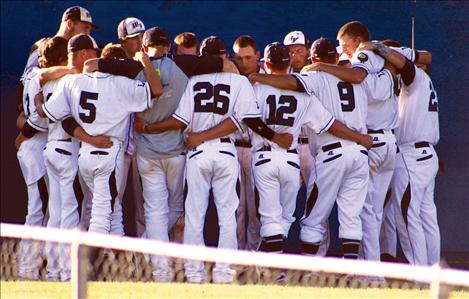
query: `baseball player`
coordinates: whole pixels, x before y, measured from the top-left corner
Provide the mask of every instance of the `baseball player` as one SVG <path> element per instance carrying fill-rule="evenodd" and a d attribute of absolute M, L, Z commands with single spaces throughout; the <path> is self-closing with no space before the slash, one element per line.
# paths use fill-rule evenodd
<path fill-rule="evenodd" d="M 40 226 L 45 224 L 45 215 L 47 207 L 48 195 L 46 183 L 47 178 L 45 166 L 42 153 L 47 141 L 47 122 L 37 117 L 31 117 L 36 110 L 34 98 L 36 94 L 41 90 L 37 78 L 39 68 L 33 67 L 25 72 L 23 79 L 23 86 L 24 84 L 22 106 L 24 110 L 24 117 L 23 121 L 24 125 L 20 125 L 21 132 L 16 139 L 15 143 L 18 149 L 17 156 L 18 160 L 27 188 L 28 199 L 27 210 L 25 225 Z M 37 270 L 39 267 L 37 260 L 39 253 L 39 247 L 28 241 L 24 241 L 20 243 L 19 255 L 19 264 L 18 275 L 23 278 L 32 279 L 38 279 L 38 275 Z"/>
<path fill-rule="evenodd" d="M 61 120 L 71 114 L 78 124 L 90 135 L 101 135 L 105 134 L 112 137 L 113 146 L 105 150 L 99 149 L 90 144 L 83 143 L 80 149 L 78 162 L 80 173 L 93 194 L 92 212 L 89 230 L 93 232 L 109 233 L 112 226 L 119 225 L 117 222 L 121 221 L 121 206 L 113 203 L 119 203 L 118 187 L 121 183 L 121 172 L 123 161 L 123 151 L 122 146 L 125 136 L 130 113 L 142 111 L 151 106 L 151 93 L 158 93 L 160 84 L 148 58 L 143 56 L 142 60 L 145 66 L 145 72 L 151 79 L 148 84 L 135 80 L 103 74 L 98 72 L 69 77 L 62 81 L 50 99 L 43 105 L 43 109 L 48 118 L 54 121 Z M 68 47 L 69 53 L 87 49 L 92 50 L 97 48 L 96 42 L 88 35 L 80 35 L 73 37 L 69 42 Z M 67 122 L 62 125 L 66 127 L 71 124 Z"/>
<path fill-rule="evenodd" d="M 198 42 L 197 37 L 194 33 L 190 32 L 184 32 L 179 34 L 174 38 L 173 43 L 174 47 L 173 54 L 176 55 L 197 55 L 198 53 Z"/>
<path fill-rule="evenodd" d="M 309 63 L 308 55 L 311 44 L 309 38 L 301 31 L 292 31 L 284 37 L 284 43 L 289 49 L 292 62 L 291 64 L 290 73 L 300 73 L 303 68 Z M 312 170 L 313 172 L 315 162 L 311 153 L 308 136 L 310 135 L 309 129 L 305 126 L 301 131 L 298 141 L 298 151 L 300 159 L 301 174 L 302 184 L 306 185 L 309 179 Z M 326 236 L 322 242 L 318 254 L 320 256 L 326 256 L 330 241 L 329 225 L 327 220 L 324 224 L 326 231 Z"/>
<path fill-rule="evenodd" d="M 236 139 L 235 144 L 240 167 L 240 202 L 236 213 L 237 225 L 238 249 L 257 250 L 260 240 L 260 224 L 257 215 L 257 209 L 255 203 L 254 181 L 252 173 L 252 150 L 251 137 L 252 133 L 248 129 L 245 133 L 235 132 Z M 233 44 L 234 61 L 240 70 L 241 74 L 247 76 L 252 73 L 257 72 L 265 73 L 263 67 L 259 63 L 260 53 L 257 48 L 256 42 L 251 36 L 245 35 L 240 35 Z"/>
<path fill-rule="evenodd" d="M 378 101 L 369 98 L 367 112 L 367 132 L 373 136 L 374 145 L 369 152 L 369 160 L 370 172 L 367 197 L 361 214 L 363 230 L 362 253 L 366 259 L 380 260 L 379 243 L 379 233 L 382 220 L 382 211 L 385 197 L 391 178 L 394 169 L 396 148 L 394 130 L 397 126 L 397 94 L 390 94 L 389 98 L 383 98 Z M 361 41 L 368 41 L 371 37 L 366 27 L 361 22 L 348 22 L 339 31 L 337 37 L 344 52 L 351 60 L 352 68 L 347 68 L 321 63 L 315 64 L 309 69 L 328 72 L 335 75 L 339 72 L 338 77 L 349 83 L 361 83 L 369 73 L 374 74 L 379 72 L 384 66 L 384 60 L 371 51 L 355 51 Z M 358 74 L 356 82 L 342 74 Z M 393 84 L 398 91 L 397 84 Z M 389 88 L 389 85 L 382 88 Z M 330 69 L 339 71 L 334 72 Z"/>
<path fill-rule="evenodd" d="M 315 146 L 316 173 L 312 174 L 308 184 L 308 198 L 306 216 L 302 221 L 301 238 L 303 245 L 303 254 L 316 254 L 325 230 L 320 222 L 326 220 L 336 199 L 339 217 L 339 237 L 342 238 L 344 257 L 349 258 L 357 258 L 359 246 L 362 234 L 360 214 L 365 200 L 368 179 L 367 152 L 358 144 L 326 134 L 320 136 L 312 135 Z M 305 90 L 316 95 L 329 112 L 349 127 L 366 134 L 365 124 L 366 118 L 367 97 L 377 99 L 390 97 L 392 83 L 391 76 L 387 70 L 384 74 L 371 76 L 360 85 L 354 85 L 342 81 L 338 78 L 329 74 L 318 72 L 296 75 L 296 79 L 291 77 L 270 78 L 270 84 L 276 83 L 275 87 L 294 89 L 303 86 Z M 313 62 L 320 61 L 324 63 L 337 64 L 338 56 L 335 46 L 327 39 L 321 38 L 315 41 L 311 49 L 311 55 Z M 255 78 L 259 82 L 267 83 L 266 78 Z"/>
<path fill-rule="evenodd" d="M 145 221 L 143 203 L 142 188 L 135 155 L 136 149 L 132 127 L 134 115 L 132 115 L 129 125 L 128 134 L 124 143 L 125 152 L 124 157 L 123 182 L 119 191 L 123 196 L 127 187 L 129 172 L 131 172 L 131 180 L 129 183 L 132 191 L 127 193 L 128 194 L 126 209 L 123 210 L 124 217 L 135 226 L 135 232 L 131 227 L 126 227 L 126 234 L 135 234 L 139 236 L 143 235 L 145 231 Z M 134 57 L 142 48 L 142 38 L 145 31 L 145 26 L 143 22 L 137 18 L 133 17 L 128 17 L 121 21 L 117 28 L 117 33 L 120 44 L 127 54 L 127 57 Z"/>
<path fill-rule="evenodd" d="M 399 126 L 396 131 L 397 142 L 399 151 L 397 155 L 396 166 L 391 183 L 391 208 L 386 216 L 395 222 L 398 230 L 401 246 L 407 260 L 412 264 L 434 265 L 440 262 L 440 238 L 434 195 L 435 178 L 438 170 L 438 157 L 434 147 L 439 139 L 438 99 L 434 86 L 429 76 L 421 69 L 416 67 L 411 61 L 415 59 L 419 52 L 406 48 L 390 48 L 380 43 L 368 43 L 369 48 L 375 51 L 398 69 L 401 75 L 403 85 L 399 100 Z"/>
<path fill-rule="evenodd" d="M 316 97 L 303 93 L 278 89 L 269 85 L 255 84 L 254 89 L 263 120 L 275 131 L 283 133 L 287 132 L 293 134 L 293 142 L 290 149 L 284 149 L 256 134 L 253 137 L 254 156 L 253 161 L 253 169 L 256 186 L 260 198 L 258 211 L 260 215 L 262 241 L 258 250 L 270 252 L 283 252 L 283 240 L 287 237 L 291 224 L 295 219 L 293 215 L 296 203 L 296 196 L 300 187 L 300 172 L 299 159 L 296 148 L 298 145 L 297 141 L 302 126 L 306 126 L 319 135 L 327 131 L 331 133 L 343 136 L 344 132 L 353 136 L 352 140 L 363 141 L 363 135 L 347 129 L 344 125 L 337 122 L 334 118 L 320 103 Z M 265 48 L 264 55 L 264 62 L 267 73 L 276 75 L 287 74 L 290 63 L 290 55 L 287 47 L 279 43 L 272 43 Z"/>
<path fill-rule="evenodd" d="M 244 77 L 234 74 L 217 73 L 192 77 L 189 81 L 178 107 L 172 117 L 164 121 L 156 123 L 143 125 L 143 132 L 156 132 L 187 127 L 187 132 L 195 132 L 202 131 L 216 127 L 223 123 L 229 122 L 231 126 L 226 134 L 221 138 L 208 138 L 191 146 L 192 150 L 187 154 L 186 167 L 187 195 L 185 205 L 185 220 L 184 243 L 204 245 L 203 236 L 204 219 L 208 204 L 209 190 L 213 190 L 215 204 L 217 208 L 220 230 L 218 246 L 222 248 L 237 248 L 236 227 L 235 213 L 238 206 L 239 199 L 236 191 L 239 169 L 234 145 L 233 126 L 244 131 L 244 126 L 241 121 L 246 122 L 250 119 L 257 119 L 259 115 L 256 105 L 253 92 L 248 80 Z M 228 59 L 226 47 L 223 41 L 216 37 L 212 36 L 207 38 L 201 44 L 201 55 L 216 55 Z M 205 281 L 205 272 L 203 262 L 195 261 L 185 261 L 185 274 L 189 282 L 196 283 L 201 283 Z M 229 265 L 217 263 L 213 270 L 213 281 L 217 283 L 223 283 L 232 282 L 234 273 Z M 254 122 L 259 127 L 264 130 L 263 124 Z"/>

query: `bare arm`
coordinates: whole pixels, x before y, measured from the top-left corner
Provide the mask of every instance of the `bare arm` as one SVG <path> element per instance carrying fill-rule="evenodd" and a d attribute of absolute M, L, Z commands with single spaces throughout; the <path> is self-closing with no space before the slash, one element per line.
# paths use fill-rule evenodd
<path fill-rule="evenodd" d="M 16 122 L 16 127 L 20 130 L 22 129 L 26 121 L 26 117 L 24 113 L 25 112 L 21 112 L 18 116 Z"/>
<path fill-rule="evenodd" d="M 135 117 L 134 128 L 137 132 L 145 134 L 149 134 L 158 133 L 166 131 L 171 130 L 185 129 L 187 125 L 184 123 L 172 117 L 162 121 L 150 124 L 145 123 L 143 119 L 139 117 Z"/>
<path fill-rule="evenodd" d="M 192 132 L 188 134 L 186 142 L 188 149 L 191 149 L 196 147 L 205 141 L 223 137 L 230 134 L 234 132 L 238 129 L 236 125 L 231 118 L 227 118 L 222 122 L 215 126 L 207 130 L 199 132 Z"/>
<path fill-rule="evenodd" d="M 358 68 L 347 68 L 331 64 L 319 62 L 309 65 L 305 66 L 302 70 L 302 72 L 321 71 L 326 72 L 335 76 L 339 78 L 340 80 L 354 84 L 358 84 L 362 82 L 366 77 L 367 73 L 364 69 Z"/>
<path fill-rule="evenodd" d="M 432 63 L 432 54 L 429 52 L 425 50 L 417 50 L 418 56 L 417 61 L 416 59 L 415 63 L 428 65 Z"/>
<path fill-rule="evenodd" d="M 47 118 L 47 116 L 44 112 L 43 107 L 44 101 L 44 97 L 42 92 L 38 92 L 40 93 L 36 94 L 34 101 L 35 101 L 36 109 L 39 116 L 43 118 Z"/>
<path fill-rule="evenodd" d="M 113 144 L 109 136 L 101 136 L 103 135 L 95 136 L 89 135 L 75 120 L 73 117 L 68 117 L 62 121 L 62 126 L 65 131 L 70 135 L 74 137 L 79 140 L 92 145 L 98 148 L 110 148 Z"/>
<path fill-rule="evenodd" d="M 39 74 L 39 82 L 41 86 L 42 86 L 49 81 L 55 80 L 60 78 L 68 74 L 76 74 L 80 71 L 74 67 L 62 66 L 55 66 L 49 68 L 41 69 L 41 70 Z"/>
<path fill-rule="evenodd" d="M 252 83 L 256 83 L 256 82 L 265 84 L 270 85 L 277 88 L 296 91 L 297 89 L 297 81 L 295 77 L 290 75 L 268 75 L 256 73 L 254 73 L 249 75 L 249 79 Z"/>
<path fill-rule="evenodd" d="M 342 123 L 339 121 L 335 120 L 329 129 L 328 132 L 338 137 L 356 142 L 360 144 L 366 148 L 369 149 L 372 147 L 373 141 L 371 136 L 363 134 L 360 133 L 350 129 Z"/>
<path fill-rule="evenodd" d="M 163 87 L 159 77 L 156 72 L 153 65 L 152 64 L 149 57 L 145 52 L 141 51 L 142 52 L 137 52 L 135 56 L 142 64 L 144 68 L 143 70 L 146 78 L 151 90 L 152 96 L 152 98 L 156 98 L 160 97 L 163 93 Z"/>

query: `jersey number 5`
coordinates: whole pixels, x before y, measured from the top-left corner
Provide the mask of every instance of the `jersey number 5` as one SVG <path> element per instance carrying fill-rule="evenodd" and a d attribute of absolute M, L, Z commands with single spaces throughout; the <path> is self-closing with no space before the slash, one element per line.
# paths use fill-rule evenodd
<path fill-rule="evenodd" d="M 351 84 L 347 82 L 338 82 L 337 86 L 340 99 L 342 101 L 341 106 L 342 111 L 346 112 L 350 112 L 354 110 L 355 108 L 355 103 L 354 92 L 352 84 Z"/>
<path fill-rule="evenodd" d="M 295 118 L 293 117 L 286 117 L 285 119 L 285 114 L 291 114 L 295 112 L 297 108 L 297 101 L 296 97 L 284 95 L 280 96 L 278 103 L 282 105 L 282 104 L 286 104 L 285 106 L 281 106 L 277 107 L 277 103 L 276 100 L 275 95 L 269 95 L 266 100 L 266 101 L 269 106 L 269 114 L 266 120 L 266 125 L 279 125 L 291 127 L 293 126 Z"/>
<path fill-rule="evenodd" d="M 80 107 L 88 113 L 84 113 L 80 112 L 79 115 L 80 119 L 85 123 L 91 123 L 95 120 L 96 116 L 96 107 L 94 103 L 89 101 L 93 101 L 98 100 L 98 93 L 94 93 L 85 91 L 82 91 L 80 95 Z"/>
<path fill-rule="evenodd" d="M 230 86 L 223 84 L 218 84 L 214 86 L 209 82 L 199 82 L 194 85 L 193 90 L 195 94 L 194 98 L 195 104 L 194 108 L 194 112 L 208 112 L 217 114 L 221 115 L 225 115 L 228 111 L 229 105 L 229 97 L 220 93 L 223 92 L 228 95 L 230 94 Z M 213 97 L 213 101 L 209 101 L 212 99 Z"/>

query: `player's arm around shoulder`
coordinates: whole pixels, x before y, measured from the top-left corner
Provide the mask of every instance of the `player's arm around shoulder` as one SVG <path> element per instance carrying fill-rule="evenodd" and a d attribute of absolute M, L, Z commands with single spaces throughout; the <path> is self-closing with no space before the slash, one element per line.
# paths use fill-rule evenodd
<path fill-rule="evenodd" d="M 136 57 L 142 64 L 144 68 L 143 70 L 145 74 L 145 76 L 150 87 L 152 98 L 155 99 L 159 97 L 163 94 L 163 87 L 160 78 L 151 62 L 149 57 L 145 52 L 141 51 L 136 53 Z"/>
<path fill-rule="evenodd" d="M 40 69 L 40 70 L 38 74 L 38 78 L 40 86 L 44 86 L 47 82 L 58 79 L 66 75 L 71 74 L 78 74 L 79 70 L 75 67 L 63 66 L 55 66 L 50 68 Z"/>

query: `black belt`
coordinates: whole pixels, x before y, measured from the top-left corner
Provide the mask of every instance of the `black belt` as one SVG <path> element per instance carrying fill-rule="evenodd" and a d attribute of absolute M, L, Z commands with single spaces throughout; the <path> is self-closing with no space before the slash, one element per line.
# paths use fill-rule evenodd
<path fill-rule="evenodd" d="M 257 150 L 257 152 L 264 151 L 270 151 L 272 150 L 271 146 L 265 146 L 261 147 L 261 148 Z M 295 149 L 291 149 L 286 151 L 288 153 L 293 153 L 297 154 L 297 150 Z"/>
<path fill-rule="evenodd" d="M 70 138 L 66 138 L 68 139 L 59 139 L 56 141 L 65 142 L 70 142 L 73 140 Z"/>
<path fill-rule="evenodd" d="M 382 129 L 376 130 L 368 129 L 367 133 L 370 134 L 384 134 L 384 130 Z M 393 128 L 391 131 L 394 134 L 395 133 Z"/>
<path fill-rule="evenodd" d="M 231 139 L 228 137 L 224 138 L 220 138 L 220 142 L 223 143 L 231 143 Z"/>
<path fill-rule="evenodd" d="M 301 144 L 307 144 L 309 143 L 309 139 L 306 137 L 302 137 L 298 138 L 298 143 Z"/>
<path fill-rule="evenodd" d="M 96 150 L 98 151 L 91 151 L 90 154 L 93 155 L 109 155 L 109 153 L 105 151 Z"/>
<path fill-rule="evenodd" d="M 419 148 L 428 147 L 430 146 L 429 142 L 423 141 L 421 142 L 417 142 L 414 144 L 415 148 Z"/>
<path fill-rule="evenodd" d="M 321 149 L 325 152 L 330 151 L 334 149 L 342 147 L 341 143 L 340 142 L 336 142 L 336 143 L 329 144 L 325 146 L 324 145 Z"/>
<path fill-rule="evenodd" d="M 235 139 L 235 146 L 247 148 L 251 148 L 252 146 L 251 142 L 250 141 L 246 141 L 237 139 L 236 141 Z"/>

